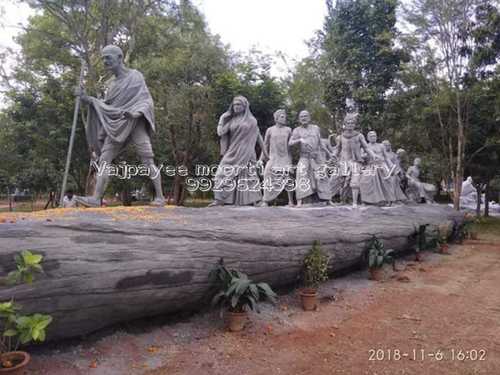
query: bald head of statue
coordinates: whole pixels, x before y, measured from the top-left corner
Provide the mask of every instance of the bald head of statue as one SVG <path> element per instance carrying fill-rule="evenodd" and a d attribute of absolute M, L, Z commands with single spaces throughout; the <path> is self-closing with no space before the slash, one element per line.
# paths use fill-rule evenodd
<path fill-rule="evenodd" d="M 111 71 L 116 74 L 118 70 L 123 67 L 123 52 L 120 47 L 113 45 L 106 45 L 101 51 L 101 56 L 106 70 Z"/>

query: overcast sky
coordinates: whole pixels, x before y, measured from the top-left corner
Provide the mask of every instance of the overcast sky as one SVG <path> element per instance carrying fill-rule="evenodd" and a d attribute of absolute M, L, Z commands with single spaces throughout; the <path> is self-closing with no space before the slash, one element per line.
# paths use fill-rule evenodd
<path fill-rule="evenodd" d="M 215 34 L 219 34 L 223 43 L 230 44 L 234 51 L 246 52 L 253 47 L 268 53 L 283 52 L 291 59 L 299 59 L 307 55 L 308 51 L 304 42 L 314 36 L 315 31 L 321 28 L 326 14 L 325 0 L 309 0 L 305 2 L 301 0 L 193 0 L 193 3 L 199 7 L 206 18 L 210 31 Z M 5 11 L 0 23 L 0 46 L 14 46 L 12 39 L 19 31 L 18 23 L 25 24 L 31 12 L 29 6 L 16 3 L 12 0 L 0 0 L 0 5 Z"/>

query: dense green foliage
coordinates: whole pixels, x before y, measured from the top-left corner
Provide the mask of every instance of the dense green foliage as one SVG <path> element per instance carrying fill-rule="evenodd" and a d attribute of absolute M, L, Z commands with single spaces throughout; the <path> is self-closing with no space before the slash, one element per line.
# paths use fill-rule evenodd
<path fill-rule="evenodd" d="M 281 83 L 269 74 L 270 67 L 266 57 L 261 55 L 246 57 L 236 56 L 214 36 L 209 33 L 202 15 L 189 1 L 173 2 L 123 2 L 116 0 L 102 2 L 70 1 L 54 2 L 42 0 L 31 2 L 38 11 L 18 38 L 21 48 L 17 66 L 9 80 L 7 94 L 11 104 L 3 111 L 0 126 L 0 188 L 4 191 L 7 186 L 44 192 L 57 189 L 61 179 L 67 150 L 74 103 L 73 88 L 76 84 L 81 59 L 86 62 L 85 88 L 90 95 L 101 96 L 106 78 L 99 60 L 99 52 L 104 45 L 111 43 L 120 45 L 126 54 L 126 64 L 143 72 L 155 102 L 157 133 L 154 139 L 154 149 L 159 163 L 191 167 L 197 163 L 211 164 L 218 161 L 218 144 L 215 130 L 219 115 L 226 110 L 233 96 L 243 94 L 249 98 L 252 109 L 263 131 L 273 123 L 273 111 L 284 104 L 285 97 Z M 80 193 L 85 190 L 90 157 L 86 143 L 84 129 L 85 107 L 78 125 L 70 175 L 70 186 Z M 166 189 L 173 193 L 178 204 L 185 198 L 182 179 L 165 180 Z M 111 189 L 117 191 L 140 187 L 145 179 L 138 178 L 128 181 L 112 180 Z M 129 152 L 121 158 L 134 162 L 134 154 Z"/>
<path fill-rule="evenodd" d="M 366 130 L 371 129 L 380 130 L 384 124 L 384 113 L 387 90 L 391 87 L 399 68 L 402 52 L 395 48 L 396 28 L 396 0 L 344 0 L 333 2 L 329 0 L 327 4 L 329 12 L 325 22 L 322 40 L 322 49 L 326 58 L 324 83 L 325 87 L 325 101 L 332 113 L 342 115 L 345 110 L 345 101 L 348 97 L 354 99 L 361 115 L 360 122 L 362 128 Z"/>

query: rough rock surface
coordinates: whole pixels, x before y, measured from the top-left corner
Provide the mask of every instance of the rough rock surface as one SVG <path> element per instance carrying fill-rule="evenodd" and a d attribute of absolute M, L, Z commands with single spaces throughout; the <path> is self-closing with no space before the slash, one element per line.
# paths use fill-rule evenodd
<path fill-rule="evenodd" d="M 408 238 L 419 224 L 430 224 L 431 229 L 439 225 L 462 220 L 463 214 L 443 205 L 420 205 L 383 208 L 365 207 L 354 210 L 346 206 L 297 208 L 280 207 L 258 208 L 249 207 L 179 208 L 121 208 L 53 210 L 0 224 L 0 277 L 14 268 L 14 254 L 27 249 L 44 255 L 45 274 L 38 277 L 32 285 L 0 286 L 0 302 L 14 297 L 27 313 L 33 311 L 51 314 L 54 319 L 49 331 L 49 338 L 72 337 L 88 333 L 112 324 L 136 318 L 195 309 L 206 303 L 210 285 L 207 277 L 222 256 L 226 264 L 247 273 L 255 280 L 268 282 L 275 287 L 293 284 L 299 276 L 303 259 L 314 240 L 320 240 L 323 248 L 331 257 L 331 265 L 333 272 L 346 269 L 359 263 L 373 233 L 383 240 L 385 246 L 400 251 L 408 249 Z"/>

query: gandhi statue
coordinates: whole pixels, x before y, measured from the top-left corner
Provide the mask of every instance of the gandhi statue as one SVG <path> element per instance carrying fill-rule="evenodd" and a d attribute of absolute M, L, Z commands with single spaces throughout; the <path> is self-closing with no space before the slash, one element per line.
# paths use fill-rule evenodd
<path fill-rule="evenodd" d="M 154 186 L 156 195 L 151 205 L 160 206 L 166 204 L 162 191 L 160 171 L 153 161 L 154 156 L 151 141 L 151 134 L 155 132 L 154 111 L 153 101 L 142 74 L 138 71 L 124 66 L 122 49 L 113 45 L 108 45 L 102 49 L 101 56 L 106 70 L 115 76 L 107 82 L 107 88 L 104 100 L 89 96 L 80 87 L 76 91 L 76 95 L 80 96 L 81 100 L 89 106 L 89 115 L 86 129 L 87 141 L 91 149 L 97 154 L 99 162 L 99 172 L 96 178 L 95 192 L 92 196 L 76 197 L 77 201 L 86 206 L 99 207 L 101 203 L 109 178 L 109 166 L 118 155 L 130 144 L 134 147 L 144 166 L 148 168 L 149 174 Z"/>

